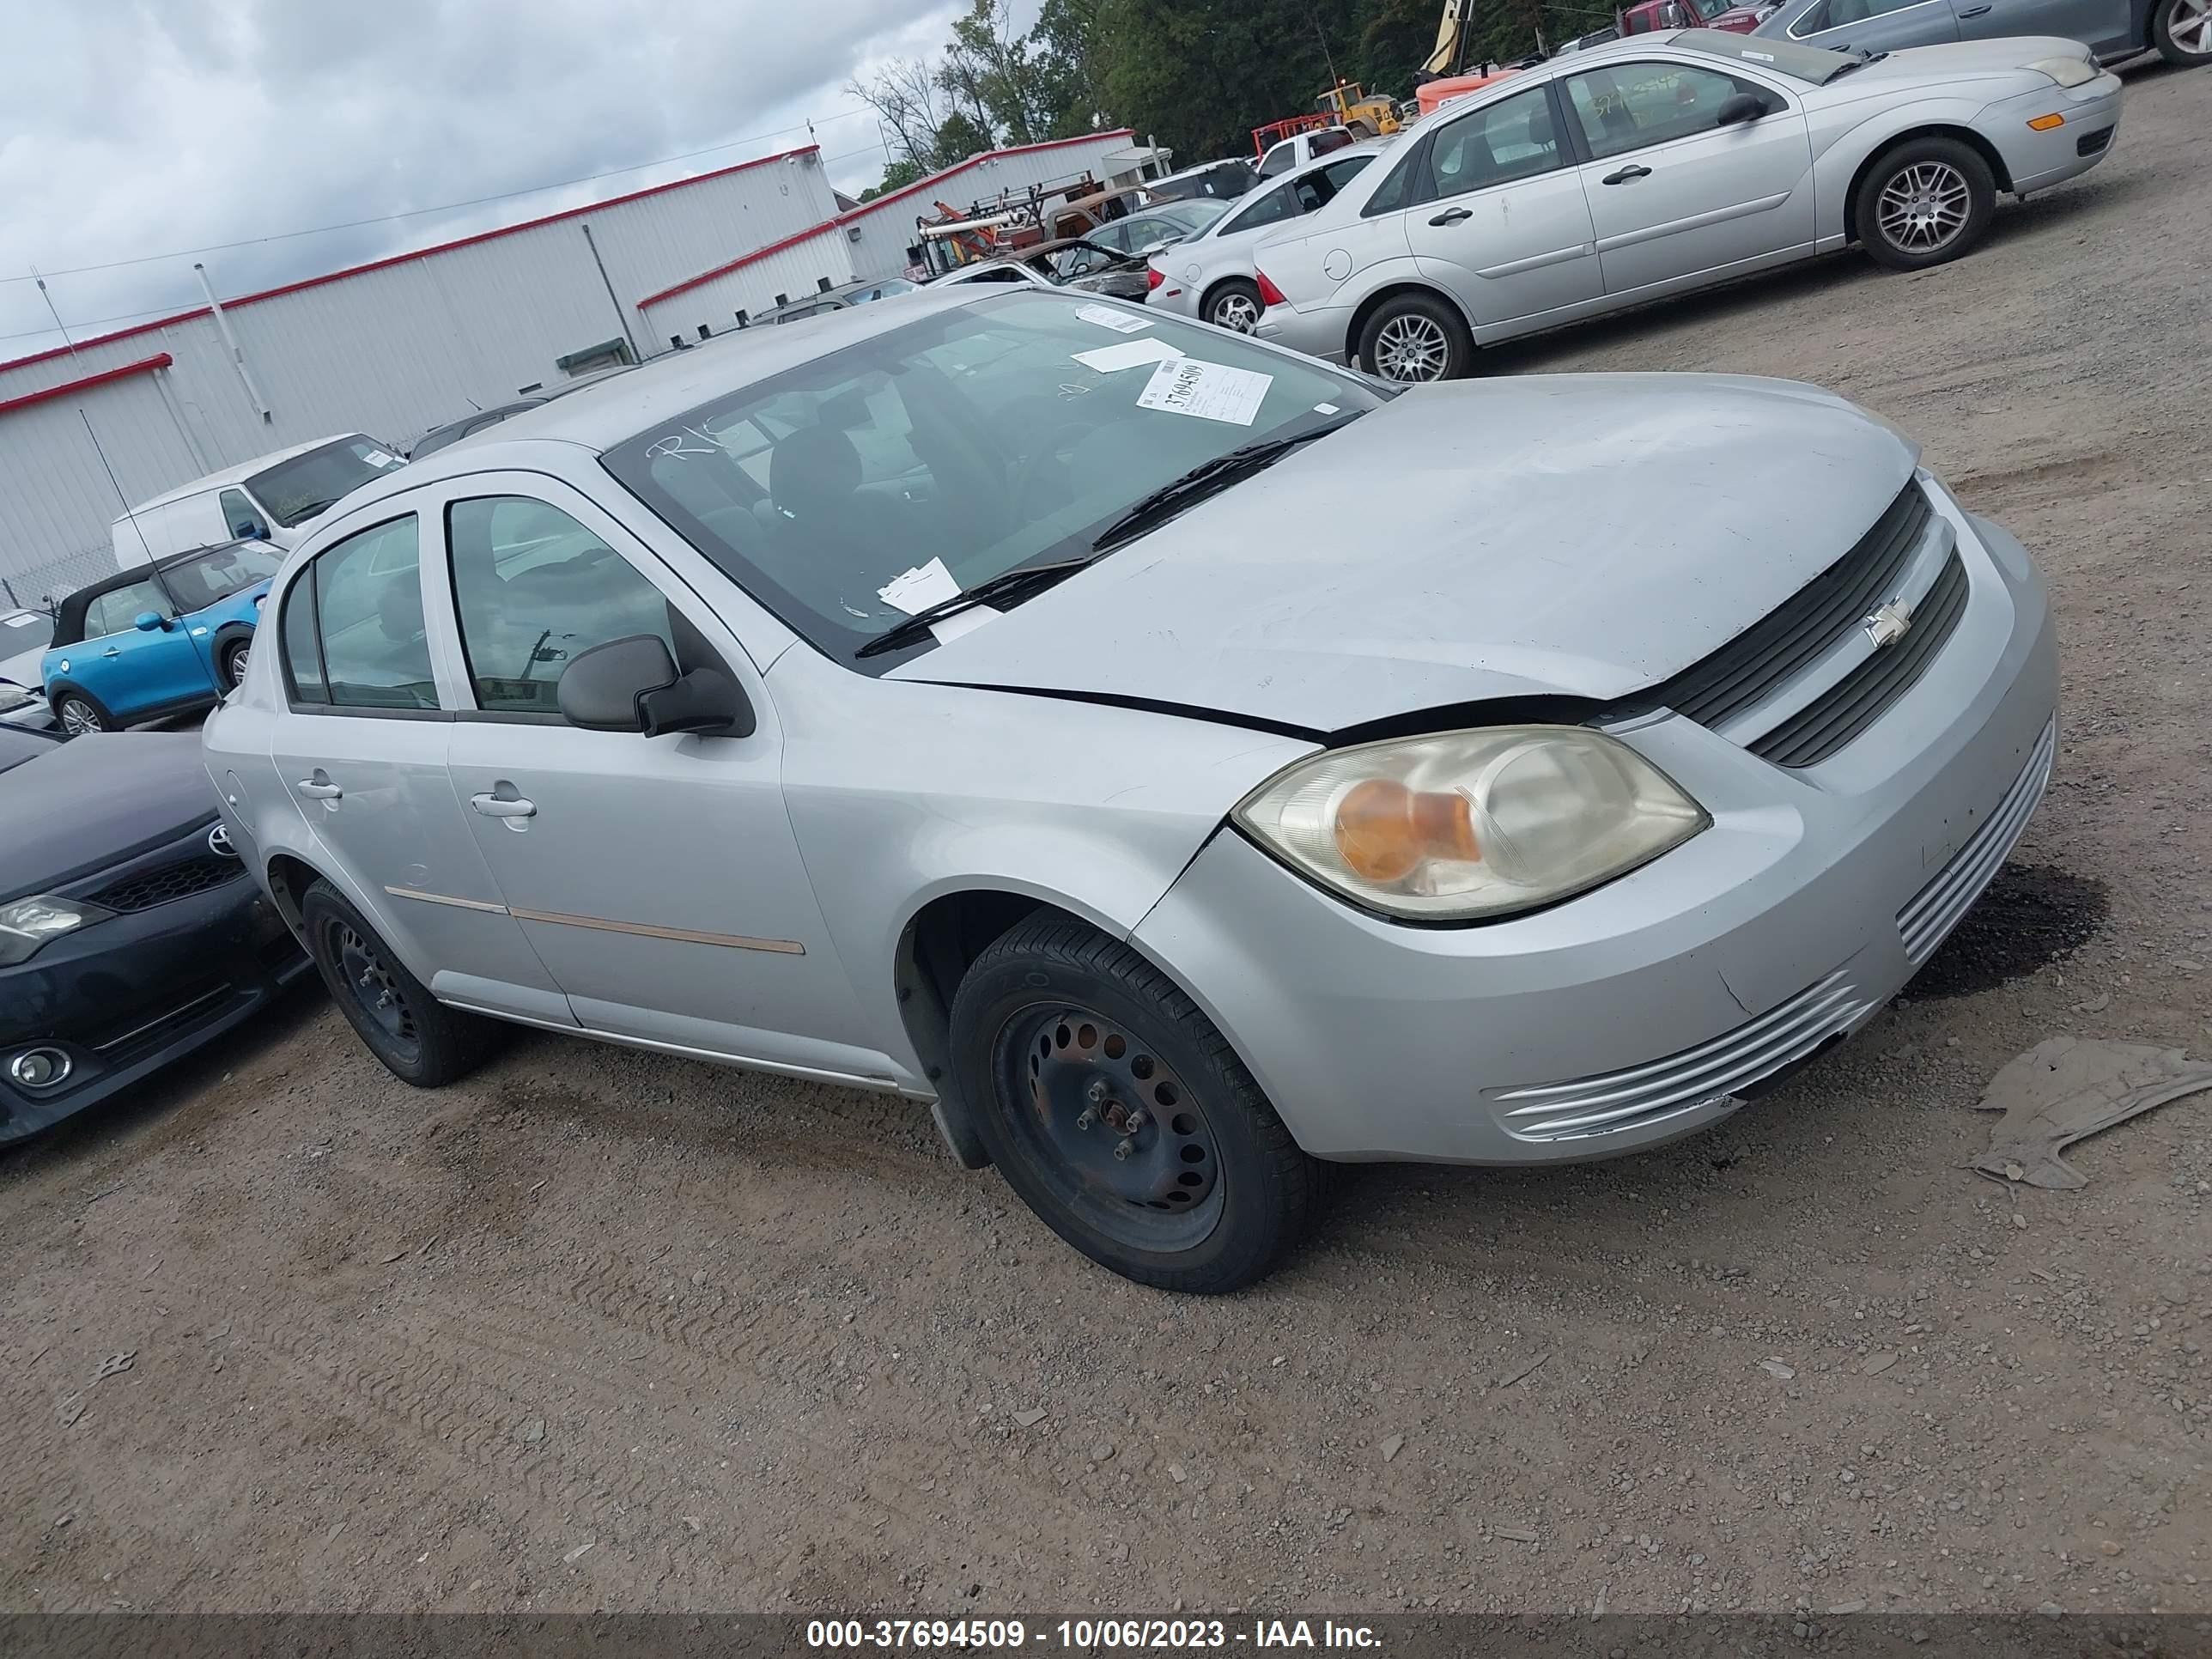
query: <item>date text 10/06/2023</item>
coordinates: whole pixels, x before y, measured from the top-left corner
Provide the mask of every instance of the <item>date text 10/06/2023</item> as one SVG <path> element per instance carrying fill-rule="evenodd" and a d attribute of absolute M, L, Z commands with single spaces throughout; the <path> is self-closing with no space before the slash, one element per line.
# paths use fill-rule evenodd
<path fill-rule="evenodd" d="M 973 1650 L 1008 1650 L 1042 1644 L 1085 1654 L 1107 1650 L 1219 1650 L 1227 1648 L 1373 1650 L 1382 1646 L 1381 1636 L 1367 1626 L 1302 1620 L 1254 1620 L 1247 1629 L 1217 1620 L 1079 1619 L 1035 1626 L 1021 1620 L 811 1620 L 805 1630 L 808 1647 L 828 1650 L 955 1649 Z"/>

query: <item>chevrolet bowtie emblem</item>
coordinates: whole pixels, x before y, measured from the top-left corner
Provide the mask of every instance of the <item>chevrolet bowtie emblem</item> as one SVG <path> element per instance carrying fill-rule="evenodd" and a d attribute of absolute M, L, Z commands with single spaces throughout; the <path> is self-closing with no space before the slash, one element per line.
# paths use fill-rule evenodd
<path fill-rule="evenodd" d="M 1913 607 L 1902 601 L 1892 601 L 1880 606 L 1863 619 L 1863 628 L 1875 648 L 1882 649 L 1896 644 L 1906 635 L 1912 624 Z"/>

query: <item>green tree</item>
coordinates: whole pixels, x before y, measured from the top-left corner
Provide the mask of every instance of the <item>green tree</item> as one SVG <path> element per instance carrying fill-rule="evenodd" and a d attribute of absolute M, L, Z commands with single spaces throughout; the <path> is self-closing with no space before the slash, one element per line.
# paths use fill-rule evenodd
<path fill-rule="evenodd" d="M 933 157 L 933 168 L 939 169 L 952 167 L 976 154 L 994 148 L 993 136 L 963 111 L 955 110 L 938 127 Z"/>
<path fill-rule="evenodd" d="M 1315 110 L 1316 96 L 1328 87 L 1330 65 L 1350 79 L 1358 65 L 1353 20 L 1358 0 L 1098 0 L 1096 41 L 1103 100 L 1117 119 L 1173 146 L 1184 164 L 1250 152 L 1253 127 Z"/>
<path fill-rule="evenodd" d="M 1413 96 L 1417 75 L 1435 47 L 1442 16 L 1442 0 L 1369 0 L 1359 8 L 1358 59 L 1361 78 L 1372 88 L 1382 88 L 1402 99 Z"/>
<path fill-rule="evenodd" d="M 1035 93 L 1039 138 L 1073 137 L 1113 125 L 1101 82 L 1100 16 L 1105 0 L 1042 0 L 1038 21 L 1025 40 L 1037 87 Z"/>

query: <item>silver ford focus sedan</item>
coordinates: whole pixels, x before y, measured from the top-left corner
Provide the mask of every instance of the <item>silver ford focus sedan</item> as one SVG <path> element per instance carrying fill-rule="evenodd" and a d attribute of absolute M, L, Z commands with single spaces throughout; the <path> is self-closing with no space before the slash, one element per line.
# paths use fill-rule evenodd
<path fill-rule="evenodd" d="M 230 832 L 369 1049 L 400 1079 L 432 1087 L 465 1074 L 503 1021 L 906 1096 L 929 1107 L 958 1160 L 991 1165 L 1069 1243 L 1133 1279 L 1188 1291 L 1225 1291 L 1266 1273 L 1315 1214 L 1332 1161 L 1525 1163 L 1616 1155 L 1698 1130 L 1875 1017 L 1978 897 L 2035 810 L 2053 763 L 2057 662 L 2044 586 L 2019 542 L 1962 508 L 1891 426 L 1810 386 L 1711 376 L 1567 375 L 1392 392 L 1242 336 L 1081 295 L 972 287 L 727 337 L 528 413 L 347 498 L 285 563 L 246 682 L 205 724 L 205 757 Z M 1328 527 L 1382 490 L 1400 533 L 1352 544 Z"/>

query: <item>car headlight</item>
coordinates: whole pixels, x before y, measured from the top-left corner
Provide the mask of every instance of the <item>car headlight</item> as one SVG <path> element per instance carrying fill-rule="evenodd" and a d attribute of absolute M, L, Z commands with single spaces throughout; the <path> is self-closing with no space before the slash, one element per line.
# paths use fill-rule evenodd
<path fill-rule="evenodd" d="M 2095 79 L 2101 71 L 2088 58 L 2056 57 L 2036 61 L 2026 66 L 2030 70 L 2044 74 L 2063 88 L 2071 88 L 2085 84 Z"/>
<path fill-rule="evenodd" d="M 1402 738 L 1322 753 L 1296 763 L 1259 787 L 1234 810 L 1234 821 L 1292 867 L 1364 907 L 1395 916 L 1426 921 L 1472 920 L 1523 911 L 1596 886 L 1660 855 L 1708 826 L 1710 816 L 1663 775 L 1625 744 L 1589 728 L 1527 725 Z"/>
<path fill-rule="evenodd" d="M 31 694 L 25 689 L 9 682 L 0 681 L 0 712 L 18 708 L 31 701 Z"/>
<path fill-rule="evenodd" d="M 27 960 L 52 940 L 110 917 L 114 913 L 83 900 L 69 900 L 50 896 L 33 896 L 0 905 L 0 966 L 10 966 Z"/>

